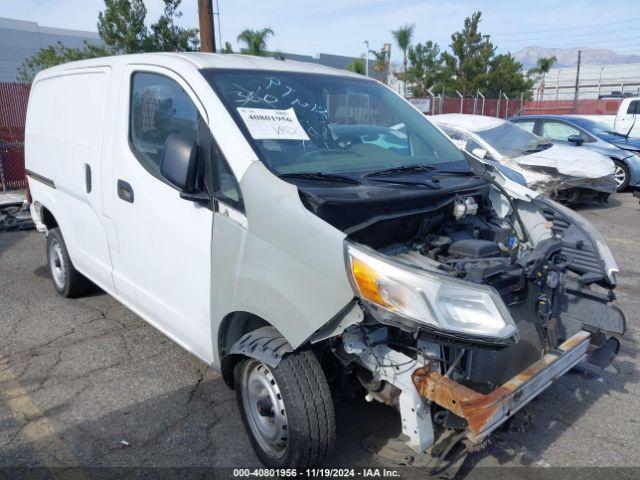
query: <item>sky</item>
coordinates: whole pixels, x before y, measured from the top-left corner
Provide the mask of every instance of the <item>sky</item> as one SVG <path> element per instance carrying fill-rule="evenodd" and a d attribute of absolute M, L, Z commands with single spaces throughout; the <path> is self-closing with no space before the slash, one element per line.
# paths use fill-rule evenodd
<path fill-rule="evenodd" d="M 449 44 L 451 34 L 463 26 L 464 19 L 477 10 L 482 11 L 481 33 L 490 35 L 499 52 L 516 51 L 526 46 L 608 48 L 623 54 L 640 54 L 640 11 L 637 0 L 615 0 L 615 8 L 603 1 L 572 0 L 494 1 L 430 0 L 219 0 L 222 42 L 228 41 L 237 49 L 236 36 L 245 28 L 272 28 L 276 35 L 269 40 L 268 49 L 285 52 L 307 54 L 327 53 L 358 56 L 365 52 L 364 41 L 368 39 L 371 49 L 380 49 L 385 42 L 393 43 L 391 31 L 405 24 L 415 23 L 414 43 L 432 40 L 445 47 Z M 104 8 L 103 0 L 0 0 L 0 17 L 34 21 L 46 26 L 95 31 L 98 12 Z M 183 0 L 181 8 L 183 16 L 178 23 L 184 26 L 198 26 L 197 0 Z M 155 20 L 162 11 L 162 0 L 144 0 L 148 10 L 147 22 Z M 401 60 L 401 54 L 393 44 L 392 60 Z"/>

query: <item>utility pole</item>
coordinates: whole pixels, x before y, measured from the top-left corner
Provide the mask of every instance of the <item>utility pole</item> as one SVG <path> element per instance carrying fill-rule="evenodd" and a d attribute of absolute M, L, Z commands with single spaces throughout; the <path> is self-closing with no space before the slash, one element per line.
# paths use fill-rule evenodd
<path fill-rule="evenodd" d="M 199 24 L 201 52 L 215 53 L 216 49 L 215 32 L 213 20 L 213 15 L 212 0 L 198 0 Z"/>
<path fill-rule="evenodd" d="M 578 103 L 579 87 L 579 80 L 581 61 L 581 50 L 578 50 L 578 54 L 577 67 L 575 84 L 574 93 L 574 112 L 578 111 L 577 110 Z"/>

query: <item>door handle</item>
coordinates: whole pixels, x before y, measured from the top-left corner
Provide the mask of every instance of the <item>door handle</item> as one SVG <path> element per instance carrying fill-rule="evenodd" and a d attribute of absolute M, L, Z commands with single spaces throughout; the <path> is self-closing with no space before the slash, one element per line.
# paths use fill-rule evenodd
<path fill-rule="evenodd" d="M 85 164 L 85 175 L 86 193 L 90 193 L 92 189 L 92 175 L 91 168 L 89 164 Z"/>
<path fill-rule="evenodd" d="M 124 180 L 118 179 L 117 184 L 117 189 L 118 197 L 123 200 L 129 203 L 134 203 L 134 193 L 132 188 L 130 184 Z"/>

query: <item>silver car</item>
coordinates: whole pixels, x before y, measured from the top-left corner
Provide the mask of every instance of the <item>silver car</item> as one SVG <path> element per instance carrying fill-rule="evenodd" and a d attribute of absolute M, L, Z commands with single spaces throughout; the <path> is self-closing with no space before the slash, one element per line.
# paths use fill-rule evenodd
<path fill-rule="evenodd" d="M 547 115 L 529 115 L 520 117 L 511 118 L 510 121 L 530 132 L 546 138 L 559 145 L 567 145 L 596 152 L 611 158 L 615 165 L 615 177 L 617 184 L 617 191 L 622 191 L 629 187 L 640 187 L 640 141 L 614 132 L 605 124 L 577 116 Z"/>

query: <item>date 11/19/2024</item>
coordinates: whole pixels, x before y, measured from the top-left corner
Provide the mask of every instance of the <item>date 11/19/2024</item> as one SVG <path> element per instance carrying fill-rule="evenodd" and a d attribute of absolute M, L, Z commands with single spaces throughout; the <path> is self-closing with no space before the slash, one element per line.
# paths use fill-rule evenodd
<path fill-rule="evenodd" d="M 279 469 L 260 468 L 256 469 L 233 469 L 233 478 L 249 477 L 268 478 L 294 478 L 298 477 L 303 478 L 399 478 L 400 474 L 397 470 L 384 468 L 313 468 L 301 470 L 295 469 Z"/>

